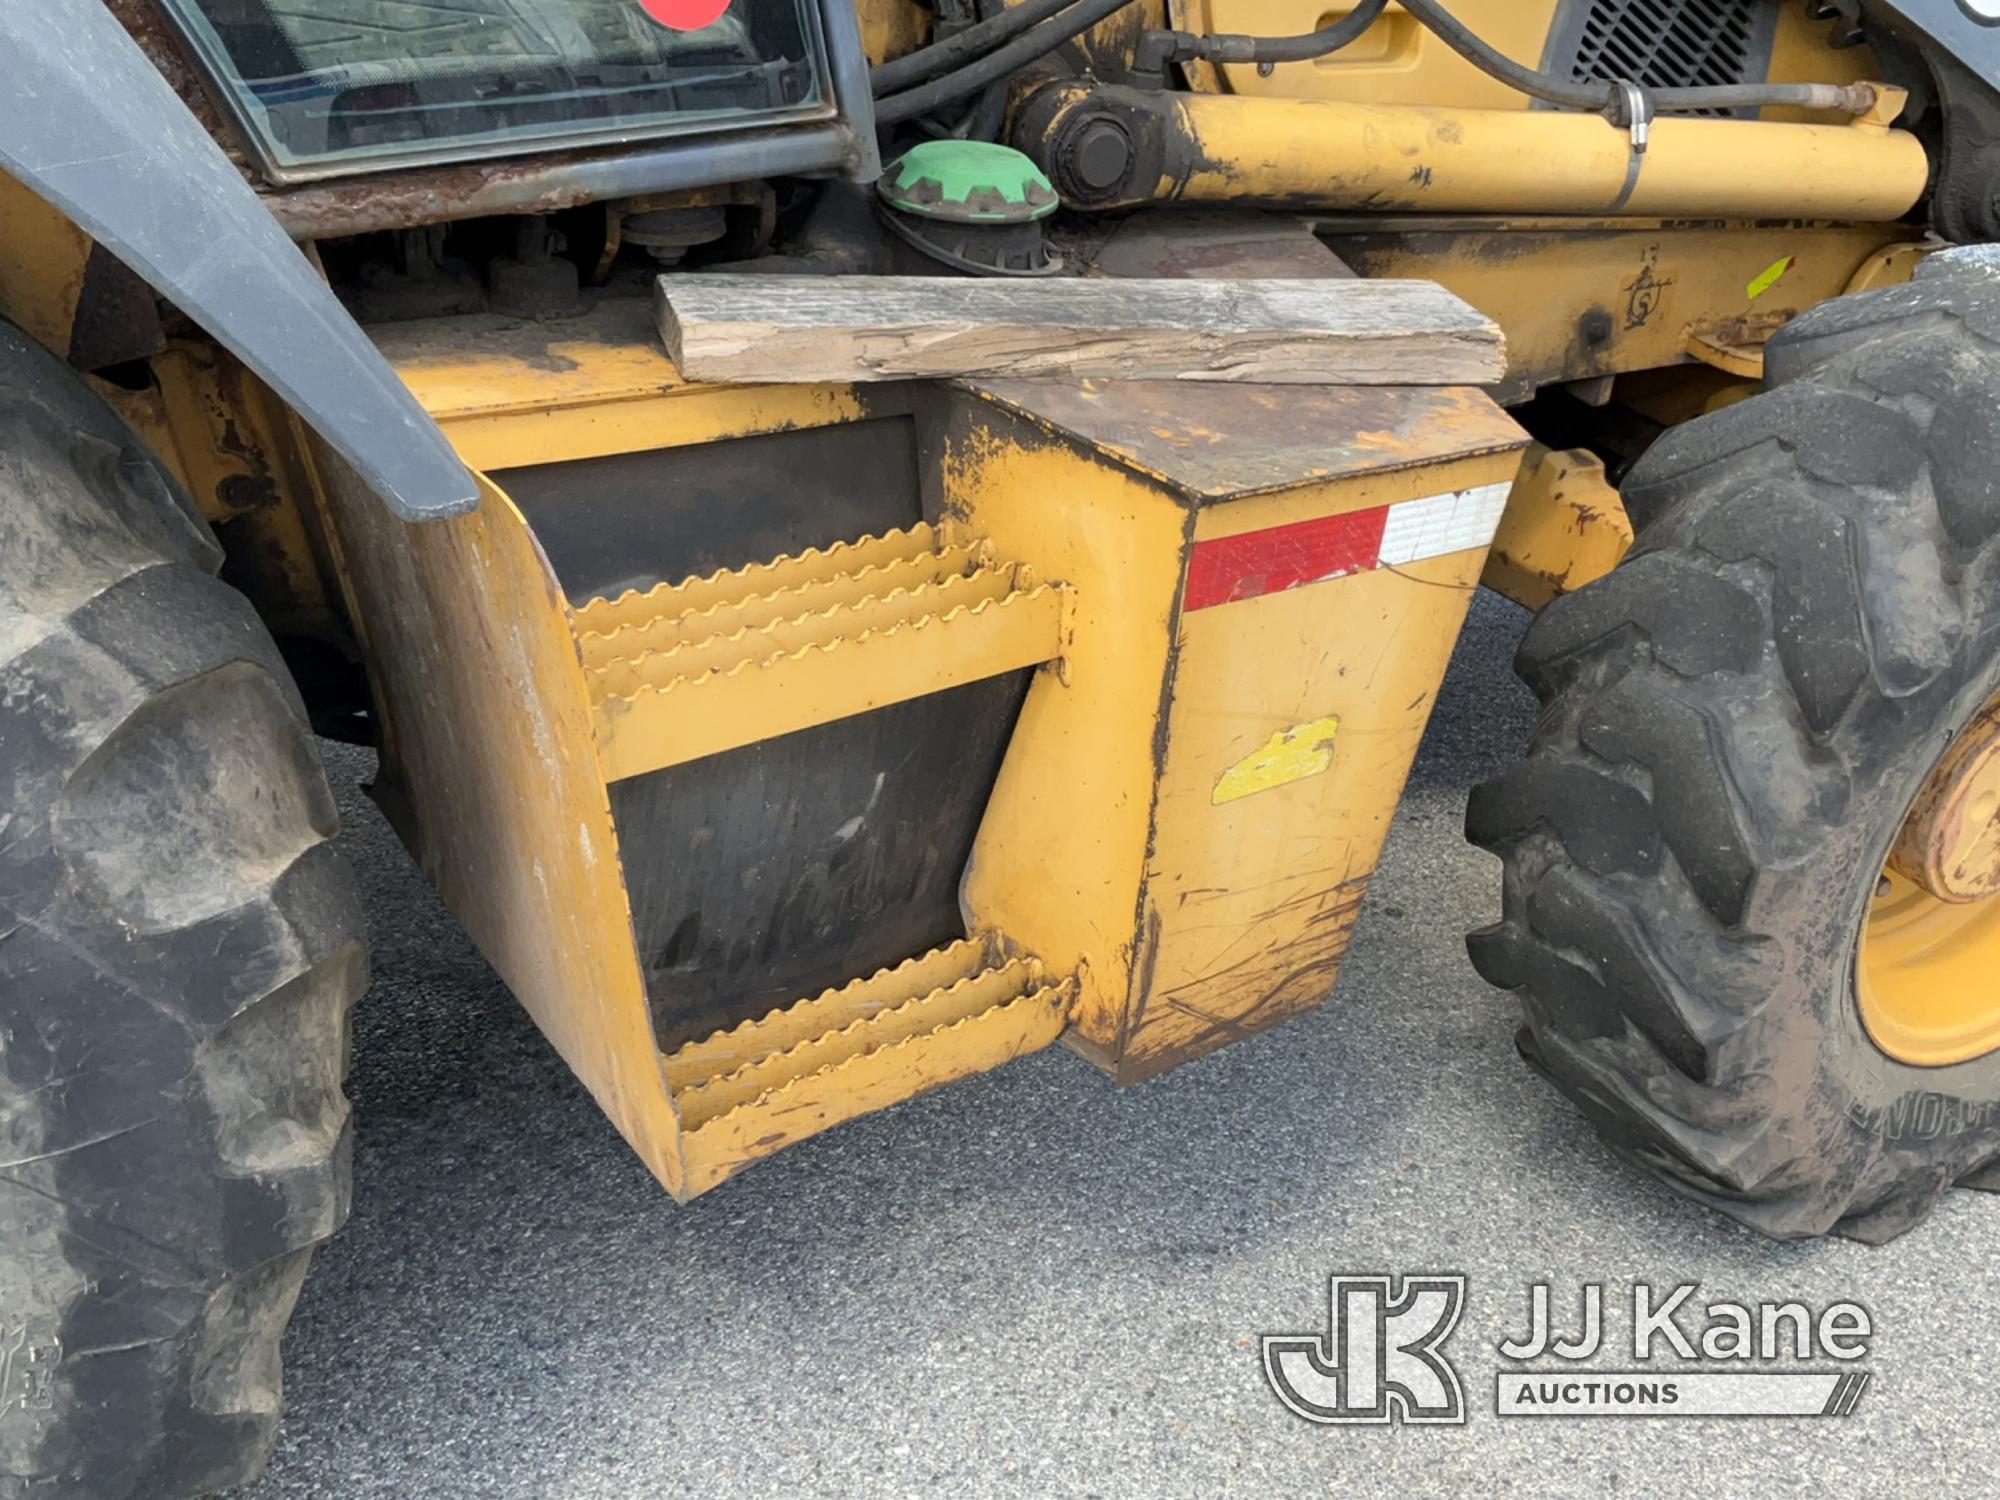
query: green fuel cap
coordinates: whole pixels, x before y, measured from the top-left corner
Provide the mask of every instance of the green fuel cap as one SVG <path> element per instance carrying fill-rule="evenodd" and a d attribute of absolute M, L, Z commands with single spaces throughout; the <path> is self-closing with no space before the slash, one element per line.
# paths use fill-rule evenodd
<path fill-rule="evenodd" d="M 977 141 L 935 140 L 914 146 L 889 166 L 877 186 L 882 199 L 896 210 L 919 217 L 953 222 L 1020 223 L 1043 219 L 1055 210 L 1058 200 L 1050 181 L 1025 154 L 1001 144 Z"/>
<path fill-rule="evenodd" d="M 1049 180 L 1025 154 L 997 143 L 944 139 L 917 144 L 891 164 L 876 184 L 885 223 L 903 239 L 935 260 L 975 275 L 1040 276 L 1059 271 L 1062 260 L 1049 249 L 1039 223 L 1055 211 L 1059 200 Z"/>

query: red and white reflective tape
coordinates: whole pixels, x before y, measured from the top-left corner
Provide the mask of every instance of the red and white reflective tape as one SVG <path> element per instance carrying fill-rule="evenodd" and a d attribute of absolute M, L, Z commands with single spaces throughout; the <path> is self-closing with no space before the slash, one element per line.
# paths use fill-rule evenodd
<path fill-rule="evenodd" d="M 1496 483 L 1381 507 L 1199 542 L 1192 549 L 1183 612 L 1254 598 L 1336 578 L 1490 545 L 1512 485 Z"/>

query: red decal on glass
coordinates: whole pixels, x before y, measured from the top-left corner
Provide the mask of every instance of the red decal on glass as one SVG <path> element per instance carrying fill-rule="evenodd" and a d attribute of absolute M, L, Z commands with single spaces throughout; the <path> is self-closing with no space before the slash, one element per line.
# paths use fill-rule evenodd
<path fill-rule="evenodd" d="M 695 31 L 713 24 L 727 11 L 730 0 L 639 0 L 640 7 L 648 17 L 661 25 L 677 31 Z"/>

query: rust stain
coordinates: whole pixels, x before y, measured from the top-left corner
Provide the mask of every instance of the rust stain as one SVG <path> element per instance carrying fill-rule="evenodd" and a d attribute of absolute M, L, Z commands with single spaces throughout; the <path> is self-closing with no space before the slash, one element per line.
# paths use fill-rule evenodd
<path fill-rule="evenodd" d="M 2000 758 L 2000 699 L 1988 704 L 1966 725 L 1923 785 L 1888 859 L 1892 868 L 1943 902 L 1964 903 L 1990 898 L 2000 887 Z"/>
<path fill-rule="evenodd" d="M 157 0 L 101 0 L 133 39 L 164 80 L 246 177 L 253 174 L 215 99 L 211 96 L 194 61 L 177 31 L 163 12 Z"/>
<path fill-rule="evenodd" d="M 1093 402 L 1050 382 L 970 379 L 963 384 L 1045 427 L 1081 440 L 1145 474 L 1188 492 L 1215 499 L 1262 493 L 1319 478 L 1418 464 L 1446 453 L 1455 456 L 1516 445 L 1519 431 L 1481 391 L 1465 388 L 1287 386 L 1280 391 L 1248 384 L 1191 385 L 1168 382 L 1124 382 Z"/>
<path fill-rule="evenodd" d="M 494 198 L 507 197 L 506 212 L 514 214 L 548 213 L 585 204 L 594 195 L 576 186 L 551 187 L 537 193 L 514 196 L 512 187 L 546 174 L 551 166 L 583 158 L 575 154 L 565 157 L 485 162 L 410 170 L 268 193 L 265 201 L 294 239 L 330 238 L 436 223 L 498 211 L 489 205 Z"/>

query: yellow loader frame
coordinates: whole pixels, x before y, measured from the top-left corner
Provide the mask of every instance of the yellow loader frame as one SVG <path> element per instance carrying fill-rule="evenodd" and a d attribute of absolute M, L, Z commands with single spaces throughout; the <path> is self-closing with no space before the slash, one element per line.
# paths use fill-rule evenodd
<path fill-rule="evenodd" d="M 1498 404 L 1556 385 L 1601 402 L 1615 380 L 1666 425 L 1754 390 L 1764 338 L 1829 296 L 1904 279 L 1927 246 L 1896 220 L 1923 189 L 1924 151 L 1893 126 L 1899 91 L 1858 122 L 1662 125 L 1649 186 L 1621 216 L 1514 217 L 1529 148 L 1624 173 L 1632 144 L 1603 119 L 1535 114 L 1392 11 L 1378 46 L 1270 71 L 1200 64 L 1176 106 L 1216 168 L 1179 185 L 1180 198 L 1286 200 L 1340 139 L 1375 210 L 1319 219 L 1324 271 L 1438 280 L 1502 325 L 1511 362 L 1498 391 L 969 381 L 892 388 L 694 386 L 676 376 L 642 307 L 611 302 L 567 325 L 464 317 L 379 329 L 379 347 L 480 480 L 478 511 L 418 525 L 395 520 L 265 387 L 193 329 L 176 329 L 141 387 L 97 382 L 197 496 L 267 615 L 294 635 L 359 641 L 382 740 L 381 802 L 445 901 L 661 1183 L 686 1199 L 799 1138 L 1060 1040 L 1122 1083 L 1147 1078 L 1315 1006 L 1329 993 L 1473 591 L 1482 581 L 1536 607 L 1614 567 L 1633 531 L 1597 459 L 1535 444 Z M 698 1037 L 662 1042 L 638 940 L 613 787 L 845 718 L 1015 672 L 1031 674 L 958 891 L 964 937 Z M 915 432 L 922 521 L 616 596 L 572 598 L 505 478 L 516 469 L 697 449 L 892 418 Z M 63 353 L 92 250 L 81 230 L 0 177 L 0 312 Z M 1175 0 L 1174 22 L 1198 31 L 1300 32 L 1329 18 L 1293 0 Z M 1795 5 L 1781 22 L 1771 76 L 1860 81 L 1872 60 L 1819 47 Z M 1494 39 L 1520 51 L 1547 35 L 1550 3 L 1490 8 Z M 864 31 L 880 50 L 911 44 L 906 7 L 864 4 Z M 1414 213 L 1391 186 L 1456 183 L 1449 213 Z M 1755 158 L 1718 164 L 1699 155 L 1718 127 L 1757 144 Z M 1720 191 L 1736 218 L 1693 217 L 1688 206 Z"/>

